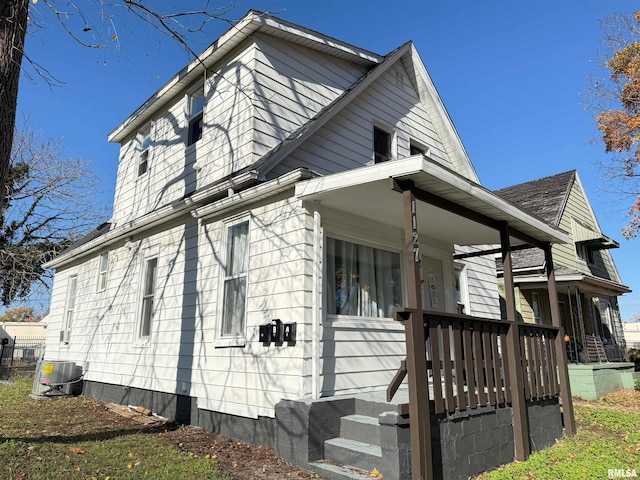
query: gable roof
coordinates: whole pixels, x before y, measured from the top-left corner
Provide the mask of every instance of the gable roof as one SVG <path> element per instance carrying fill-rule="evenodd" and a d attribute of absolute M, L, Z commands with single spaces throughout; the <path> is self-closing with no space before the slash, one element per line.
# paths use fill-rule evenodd
<path fill-rule="evenodd" d="M 216 40 L 195 59 L 182 69 L 109 134 L 108 138 L 109 142 L 121 142 L 143 125 L 179 93 L 183 91 L 198 79 L 202 77 L 231 51 L 258 31 L 294 43 L 361 65 L 373 66 L 382 62 L 384 57 L 374 53 L 304 27 L 276 18 L 255 10 L 250 10 L 247 14 Z"/>
<path fill-rule="evenodd" d="M 558 226 L 574 182 L 576 178 L 576 170 L 565 172 L 493 191 L 498 195 L 513 204 L 517 205 L 553 225 Z"/>
<path fill-rule="evenodd" d="M 345 107 L 362 91 L 392 66 L 399 63 L 404 67 L 426 111 L 430 112 L 432 122 L 440 135 L 443 146 L 457 171 L 461 172 L 478 184 L 479 179 L 445 107 L 412 42 L 408 42 L 384 56 L 379 55 L 300 26 L 278 19 L 251 9 L 248 14 L 217 40 L 193 61 L 179 72 L 113 131 L 108 136 L 109 142 L 121 142 L 141 127 L 173 98 L 201 77 L 234 48 L 257 31 L 371 68 L 342 94 L 260 159 L 254 168 L 259 169 L 259 176 L 264 176 L 282 159 Z"/>

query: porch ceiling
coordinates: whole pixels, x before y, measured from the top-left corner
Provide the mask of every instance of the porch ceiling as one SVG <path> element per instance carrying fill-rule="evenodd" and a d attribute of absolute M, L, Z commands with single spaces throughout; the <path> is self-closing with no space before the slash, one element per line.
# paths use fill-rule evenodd
<path fill-rule="evenodd" d="M 324 206 L 353 215 L 370 219 L 399 228 L 404 226 L 403 196 L 392 189 L 391 179 L 413 181 L 416 187 L 496 221 L 507 221 L 510 227 L 539 241 L 556 243 L 567 242 L 568 238 L 564 232 L 523 211 L 481 186 L 422 156 L 418 155 L 406 159 L 396 160 L 308 180 L 296 185 L 296 197 L 305 200 L 318 201 Z M 419 234 L 457 245 L 483 245 L 500 243 L 499 231 L 493 228 L 419 200 L 417 208 Z M 526 243 L 511 235 L 512 246 Z"/>

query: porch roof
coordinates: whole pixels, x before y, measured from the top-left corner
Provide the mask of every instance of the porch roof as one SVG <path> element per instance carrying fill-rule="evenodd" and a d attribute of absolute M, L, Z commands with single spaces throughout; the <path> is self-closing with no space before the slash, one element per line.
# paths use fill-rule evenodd
<path fill-rule="evenodd" d="M 415 156 L 373 165 L 303 181 L 296 185 L 295 193 L 297 197 L 304 200 L 319 201 L 323 206 L 354 215 L 378 221 L 402 229 L 404 220 L 403 209 L 403 196 L 392 190 L 392 181 L 412 181 L 417 189 L 427 192 L 476 214 L 480 217 L 498 222 L 504 221 L 508 223 L 511 232 L 510 239 L 512 246 L 529 243 L 522 237 L 529 237 L 540 242 L 561 243 L 569 241 L 568 235 L 563 231 L 520 209 L 478 184 L 450 170 L 422 155 Z M 488 225 L 429 203 L 418 202 L 417 213 L 420 234 L 457 245 L 484 245 L 501 244 L 499 231 Z"/>

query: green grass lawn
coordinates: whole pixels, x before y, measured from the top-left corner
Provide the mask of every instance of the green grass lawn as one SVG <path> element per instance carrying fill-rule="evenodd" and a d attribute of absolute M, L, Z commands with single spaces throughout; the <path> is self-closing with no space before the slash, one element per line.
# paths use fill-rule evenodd
<path fill-rule="evenodd" d="M 36 400 L 29 397 L 32 385 L 32 379 L 18 379 L 12 381 L 13 385 L 0 383 L 0 479 L 112 479 L 221 479 L 228 478 L 221 474 L 214 459 L 205 457 L 199 458 L 159 440 L 157 431 L 132 424 L 124 419 L 120 423 L 116 415 L 106 411 L 99 403 L 82 397 L 74 398 Z"/>
<path fill-rule="evenodd" d="M 629 412 L 630 407 L 640 411 L 640 395 L 613 395 L 598 402 L 593 402 L 592 406 L 576 406 L 575 411 L 577 426 L 577 434 L 573 437 L 563 439 L 550 448 L 533 453 L 527 461 L 514 463 L 491 472 L 481 475 L 478 479 L 489 480 L 523 479 L 530 480 L 566 480 L 624 478 L 634 478 L 627 475 L 635 473 L 640 477 L 640 414 Z M 625 399 L 617 402 L 616 397 Z M 615 407 L 627 410 L 621 411 Z M 634 394 L 640 392 L 628 392 Z"/>

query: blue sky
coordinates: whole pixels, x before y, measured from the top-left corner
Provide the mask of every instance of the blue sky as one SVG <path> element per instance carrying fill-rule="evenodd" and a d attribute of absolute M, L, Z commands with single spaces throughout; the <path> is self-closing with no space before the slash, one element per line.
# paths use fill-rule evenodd
<path fill-rule="evenodd" d="M 633 5 L 627 0 L 448 0 L 397 0 L 393 2 L 374 0 L 261 0 L 252 2 L 243 1 L 230 16 L 238 18 L 253 7 L 383 55 L 412 39 L 442 98 L 482 182 L 487 188 L 495 189 L 577 168 L 604 233 L 618 241 L 622 247 L 612 252 L 624 283 L 637 291 L 620 299 L 623 319 L 629 319 L 640 311 L 640 271 L 637 260 L 640 240 L 625 241 L 620 234 L 627 207 L 617 196 L 603 192 L 606 186 L 596 164 L 605 158 L 591 114 L 583 109 L 583 99 L 589 75 L 606 73 L 598 67 L 603 33 L 599 24 L 606 14 L 633 12 Z M 29 117 L 31 125 L 46 135 L 63 137 L 69 154 L 91 160 L 104 179 L 101 202 L 112 202 L 119 146 L 107 142 L 107 134 L 160 87 L 189 60 L 183 51 L 167 38 L 145 28 L 130 18 L 117 24 L 119 45 L 112 41 L 106 50 L 93 50 L 79 46 L 59 28 L 40 3 L 33 16 L 46 26 L 27 39 L 26 53 L 66 84 L 51 90 L 42 79 L 22 77 L 17 115 Z M 229 27 L 225 23 L 210 24 L 208 34 L 192 46 L 199 52 Z M 106 24 L 84 35 L 101 34 L 111 37 L 110 25 Z"/>

